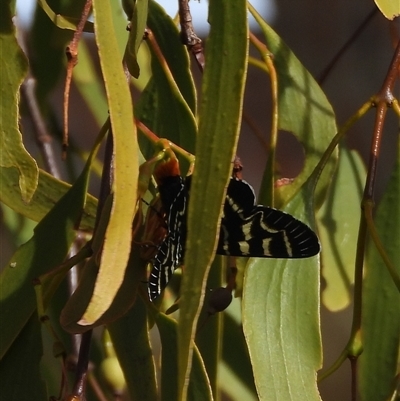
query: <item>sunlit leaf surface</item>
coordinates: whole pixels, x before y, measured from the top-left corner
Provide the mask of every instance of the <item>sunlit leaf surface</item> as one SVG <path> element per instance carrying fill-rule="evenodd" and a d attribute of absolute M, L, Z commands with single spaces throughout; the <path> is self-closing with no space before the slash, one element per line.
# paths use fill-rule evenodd
<path fill-rule="evenodd" d="M 0 7 L 1 21 L 0 44 L 1 97 L 0 108 L 1 123 L 0 126 L 0 167 L 15 167 L 18 171 L 19 177 L 16 183 L 19 187 L 19 196 L 26 202 L 30 201 L 36 189 L 38 178 L 38 169 L 36 162 L 26 150 L 22 142 L 22 137 L 19 128 L 19 105 L 20 97 L 19 93 L 20 87 L 28 71 L 28 64 L 25 56 L 18 44 L 15 35 L 15 28 L 11 19 L 11 3 L 3 1 Z M 0 187 L 0 193 L 5 190 L 2 185 Z"/>
<path fill-rule="evenodd" d="M 377 6 L 382 13 L 387 19 L 392 20 L 396 17 L 400 15 L 400 2 L 396 0 L 375 0 L 375 2 Z"/>
<path fill-rule="evenodd" d="M 362 191 L 366 176 L 365 166 L 357 152 L 348 150 L 345 146 L 341 146 L 338 169 L 335 174 L 325 202 L 318 212 L 318 232 L 324 249 L 321 254 L 322 264 L 322 273 L 326 285 L 322 293 L 322 301 L 327 308 L 333 311 L 337 311 L 343 309 L 349 305 L 352 295 L 351 290 L 354 277 L 354 269 L 359 223 L 360 219 Z"/>
<path fill-rule="evenodd" d="M 95 26 L 96 38 L 99 49 L 100 62 L 106 86 L 113 137 L 113 145 L 114 165 L 112 191 L 113 195 L 113 204 L 102 250 L 99 272 L 93 294 L 87 309 L 79 324 L 89 325 L 95 322 L 109 307 L 122 283 L 130 252 L 132 237 L 132 222 L 136 207 L 136 197 L 138 173 L 138 153 L 135 127 L 133 123 L 133 111 L 131 97 L 122 67 L 120 54 L 115 55 L 115 49 L 118 49 L 118 44 L 113 31 L 112 12 L 109 2 L 104 0 L 96 0 L 94 4 Z"/>

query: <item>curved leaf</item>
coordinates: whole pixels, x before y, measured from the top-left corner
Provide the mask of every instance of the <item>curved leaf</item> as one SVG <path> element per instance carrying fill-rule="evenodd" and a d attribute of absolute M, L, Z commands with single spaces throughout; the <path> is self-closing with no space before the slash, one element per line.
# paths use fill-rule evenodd
<path fill-rule="evenodd" d="M 199 131 L 196 147 L 196 167 L 192 183 L 188 219 L 188 234 L 185 258 L 185 271 L 181 293 L 179 335 L 179 389 L 183 393 L 182 400 L 186 399 L 184 383 L 190 369 L 190 360 L 192 341 L 200 307 L 204 294 L 205 278 L 209 270 L 216 244 L 218 225 L 226 190 L 227 182 L 232 170 L 232 162 L 236 149 L 241 118 L 241 111 L 247 67 L 248 42 L 246 1 L 224 1 L 210 2 L 209 17 L 211 28 L 206 48 L 206 65 L 203 82 L 199 120 Z"/>
<path fill-rule="evenodd" d="M 162 356 L 161 391 L 161 401 L 178 400 L 178 377 L 177 373 L 178 369 L 178 329 L 176 321 L 161 313 L 155 314 L 155 319 L 160 335 L 162 347 Z M 193 368 L 190 375 L 188 394 L 189 401 L 208 401 L 213 399 L 210 386 L 202 359 L 196 347 L 195 346 L 193 357 Z"/>
<path fill-rule="evenodd" d="M 123 370 L 126 382 L 132 399 L 144 401 L 153 401 L 157 399 L 155 369 L 149 337 L 146 308 L 142 301 L 139 297 L 134 305 L 125 316 L 108 326 L 117 356 Z"/>
<path fill-rule="evenodd" d="M 0 131 L 0 167 L 13 167 L 17 168 L 19 175 L 19 180 L 20 195 L 25 202 L 29 203 L 37 187 L 38 177 L 38 168 L 35 161 L 26 150 L 22 142 L 22 136 L 19 130 L 19 93 L 20 87 L 28 71 L 28 64 L 25 56 L 17 43 L 15 27 L 12 22 L 11 7 L 11 1 L 1 2 L 0 9 L 0 22 L 1 26 L 0 39 L 0 68 L 2 77 L 0 111 L 1 118 Z"/>
<path fill-rule="evenodd" d="M 134 10 L 131 18 L 130 19 L 131 24 L 130 28 L 129 37 L 126 47 L 124 56 L 124 60 L 130 73 L 133 77 L 138 78 L 140 73 L 140 68 L 137 59 L 137 55 L 139 47 L 142 42 L 146 26 L 148 10 L 148 0 L 137 0 L 134 4 Z"/>
<path fill-rule="evenodd" d="M 387 19 L 392 20 L 400 15 L 400 4 L 398 1 L 388 0 L 375 0 L 375 2 L 377 6 L 382 13 Z"/>
<path fill-rule="evenodd" d="M 194 116 L 196 112 L 196 91 L 190 69 L 188 54 L 181 42 L 178 29 L 172 20 L 156 2 L 150 0 L 149 7 L 148 26 L 152 32 L 173 76 L 175 83 L 171 82 L 161 67 L 160 63 L 153 51 L 151 65 L 153 75 L 142 94 L 136 106 L 135 116 L 156 133 L 159 137 L 166 138 L 180 146 L 190 153 L 194 153 L 197 130 L 197 124 Z M 146 153 L 147 142 L 140 136 L 140 144 L 142 152 L 148 157 L 154 152 L 153 148 Z M 182 170 L 186 170 L 188 165 L 186 160 L 180 159 Z"/>
<path fill-rule="evenodd" d="M 231 394 L 233 399 L 235 394 L 237 400 L 245 399 L 250 400 L 257 400 L 257 394 L 254 382 L 254 377 L 247 346 L 245 340 L 242 325 L 242 306 L 241 299 L 235 298 L 224 315 L 224 320 L 223 325 L 224 329 L 223 348 L 223 365 L 221 374 L 220 385 L 227 394 Z M 241 392 L 246 398 L 240 397 Z M 226 376 L 230 379 L 223 380 Z"/>
<path fill-rule="evenodd" d="M 332 311 L 337 311 L 343 309 L 349 305 L 351 297 L 351 288 L 353 281 L 359 222 L 361 210 L 361 201 L 366 174 L 365 167 L 358 153 L 342 146 L 340 150 L 338 169 L 332 179 L 332 183 L 326 201 L 318 212 L 318 231 L 324 249 L 321 254 L 322 264 L 322 273 L 327 286 L 323 289 L 322 299 L 325 306 Z"/>
<path fill-rule="evenodd" d="M 131 97 L 122 66 L 121 58 L 115 56 L 115 49 L 118 49 L 118 43 L 114 34 L 111 7 L 107 0 L 96 0 L 93 4 L 96 38 L 99 50 L 100 61 L 105 82 L 111 121 L 113 137 L 113 183 L 112 187 L 113 197 L 113 203 L 102 252 L 99 272 L 93 294 L 87 309 L 82 317 L 80 324 L 85 325 L 93 324 L 109 307 L 122 283 L 130 252 L 132 237 L 132 231 L 131 227 L 136 207 L 138 171 L 138 153 L 135 127 L 133 123 L 133 114 Z"/>
<path fill-rule="evenodd" d="M 319 311 L 319 256 L 310 258 L 293 260 L 285 259 L 250 259 L 245 275 L 243 291 L 243 327 L 251 359 L 259 400 L 313 400 L 320 401 L 316 380 L 316 373 L 322 365 Z M 284 210 L 305 222 L 312 222 L 313 206 L 306 201 L 313 196 L 309 188 L 303 186 Z"/>
<path fill-rule="evenodd" d="M 48 399 L 46 384 L 42 381 L 40 365 L 42 357 L 43 351 L 41 343 L 41 324 L 36 313 L 30 317 L 30 318 L 5 357 L 0 360 L 0 370 L 1 380 L 0 385 L 1 397 L 6 400 L 18 400 L 23 401 Z"/>
<path fill-rule="evenodd" d="M 333 110 L 324 93 L 311 75 L 301 63 L 290 49 L 250 5 L 250 11 L 262 29 L 267 46 L 272 55 L 278 78 L 278 128 L 293 133 L 303 146 L 305 154 L 305 162 L 302 172 L 290 185 L 281 186 L 275 189 L 275 207 L 280 208 L 296 194 L 314 170 L 337 130 Z M 330 160 L 330 168 L 326 168 L 323 174 L 327 177 L 323 186 L 320 185 L 318 191 L 326 192 L 326 184 L 329 180 L 337 153 Z M 264 192 L 261 188 L 260 199 L 264 200 Z M 268 188 L 268 184 L 261 187 Z"/>
<path fill-rule="evenodd" d="M 41 221 L 44 217 L 67 192 L 71 187 L 71 185 L 55 178 L 51 175 L 40 169 L 39 170 L 39 179 L 37 188 L 30 203 L 26 204 L 21 197 L 20 191 L 18 187 L 18 171 L 13 168 L 0 168 L 0 201 L 5 204 L 16 212 L 34 221 Z M 79 229 L 86 231 L 92 231 L 94 227 L 97 205 L 97 199 L 90 195 L 87 195 L 87 201 L 84 208 L 79 226 Z"/>
<path fill-rule="evenodd" d="M 35 228 L 33 237 L 16 251 L 0 276 L 0 315 L 3 322 L 13 322 L 13 324 L 4 324 L 0 347 L 0 358 L 5 354 L 36 308 L 36 299 L 32 281 L 36 278 L 63 262 L 75 237 L 75 229 L 79 222 L 85 203 L 91 162 L 100 144 L 100 136 L 81 174 L 75 183 L 54 206 L 38 224 Z"/>
<path fill-rule="evenodd" d="M 95 255 L 87 262 L 80 278 L 79 285 L 68 301 L 61 313 L 60 319 L 63 329 L 71 333 L 82 333 L 101 325 L 108 324 L 115 321 L 126 313 L 131 308 L 135 301 L 138 289 L 145 279 L 146 263 L 140 259 L 139 251 L 136 246 L 131 253 L 122 284 L 119 288 L 110 306 L 100 318 L 90 325 L 83 326 L 78 323 L 86 308 L 91 298 L 98 273 L 98 260 Z M 100 241 L 104 237 L 104 233 L 99 232 L 99 237 Z"/>
<path fill-rule="evenodd" d="M 45 0 L 38 0 L 38 3 L 43 10 L 49 18 L 58 28 L 62 29 L 66 29 L 70 30 L 75 31 L 80 20 L 78 18 L 66 17 L 63 16 L 54 12 Z M 89 21 L 85 21 L 84 32 L 93 32 L 93 23 Z"/>
<path fill-rule="evenodd" d="M 319 327 L 319 257 L 297 260 L 270 260 L 250 259 L 245 275 L 243 294 L 243 325 L 254 373 L 257 390 L 260 400 L 296 400 L 300 399 L 320 400 L 316 380 L 316 372 L 321 366 L 321 343 Z M 315 169 L 336 131 L 334 113 L 323 92 L 309 73 L 279 37 L 262 19 L 251 6 L 250 10 L 262 28 L 268 48 L 272 54 L 278 77 L 279 128 L 292 132 L 304 146 L 305 154 L 305 164 L 302 171 L 292 184 L 278 187 L 275 192 L 276 205 L 281 208 L 287 202 L 284 210 L 305 222 L 314 222 L 314 191 L 318 173 Z M 320 199 L 330 182 L 330 177 L 336 155 L 330 160 L 330 167 L 324 171 L 317 188 L 317 195 Z"/>

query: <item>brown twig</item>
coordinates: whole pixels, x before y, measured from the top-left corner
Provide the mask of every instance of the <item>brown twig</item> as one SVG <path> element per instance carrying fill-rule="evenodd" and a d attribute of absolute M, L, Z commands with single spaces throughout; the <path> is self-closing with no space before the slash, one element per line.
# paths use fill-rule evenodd
<path fill-rule="evenodd" d="M 181 39 L 183 44 L 187 46 L 189 50 L 194 56 L 198 66 L 203 73 L 205 65 L 204 51 L 202 41 L 195 33 L 194 28 L 192 22 L 192 17 L 190 12 L 190 8 L 187 0 L 179 0 L 179 14 L 181 29 Z"/>
<path fill-rule="evenodd" d="M 76 367 L 76 377 L 73 390 L 72 396 L 82 401 L 86 401 L 86 379 L 88 374 L 89 358 L 89 354 L 92 334 L 92 330 L 89 330 L 82 335 L 82 339 L 80 349 L 78 361 Z"/>
<path fill-rule="evenodd" d="M 57 158 L 55 156 L 54 150 L 52 145 L 53 139 L 52 135 L 48 131 L 47 125 L 42 115 L 36 95 L 36 78 L 32 75 L 32 71 L 29 70 L 27 77 L 21 87 L 21 92 L 22 96 L 26 102 L 27 107 L 33 126 L 35 135 L 35 139 L 42 156 L 44 164 L 44 169 L 55 177 L 61 180 L 61 174 Z M 24 35 L 20 34 L 18 37 L 18 42 L 25 53 L 28 54 L 27 46 Z"/>
<path fill-rule="evenodd" d="M 400 40 L 399 40 L 387 74 L 383 84 L 379 92 L 373 99 L 377 109 L 374 129 L 374 133 L 371 145 L 370 161 L 368 169 L 367 179 L 367 183 L 364 194 L 364 198 L 373 199 L 376 176 L 377 164 L 379 156 L 380 146 L 387 109 L 390 107 L 395 98 L 393 94 L 393 90 L 396 79 L 397 79 L 400 66 Z"/>
<path fill-rule="evenodd" d="M 25 99 L 34 129 L 36 142 L 41 153 L 44 165 L 44 169 L 56 178 L 62 179 L 62 176 L 59 165 L 59 160 L 55 154 L 53 144 L 53 137 L 48 131 L 46 122 L 44 120 L 39 107 L 35 92 L 36 86 L 36 80 L 30 73 L 21 88 L 22 95 Z M 78 271 L 75 266 L 68 271 L 67 277 L 69 293 L 71 294 L 76 290 L 78 277 Z M 77 355 L 81 338 L 81 334 L 71 334 L 73 353 Z M 68 257 L 72 257 L 77 254 L 80 248 L 74 240 Z M 65 382 L 65 373 L 62 376 L 63 381 L 61 387 L 61 392 Z"/>
<path fill-rule="evenodd" d="M 319 376 L 319 382 L 327 377 L 339 368 L 346 358 L 350 359 L 352 371 L 352 389 L 357 388 L 356 377 L 357 363 L 358 357 L 362 351 L 361 329 L 362 309 L 362 286 L 364 261 L 368 226 L 368 221 L 372 213 L 377 166 L 384 123 L 387 109 L 397 102 L 393 95 L 393 90 L 400 66 L 400 41 L 398 41 L 396 49 L 387 74 L 380 90 L 369 102 L 365 103 L 355 115 L 345 124 L 332 141 L 327 151 L 317 167 L 316 171 L 322 171 L 323 167 L 346 131 L 370 109 L 372 104 L 377 108 L 367 176 L 362 203 L 363 214 L 361 214 L 359 232 L 357 243 L 357 250 L 355 266 L 354 291 L 353 319 L 350 338 L 345 348 L 333 365 Z M 352 401 L 356 399 L 355 391 L 352 390 Z M 377 244 L 378 251 L 381 247 Z"/>
<path fill-rule="evenodd" d="M 92 7 L 92 0 L 86 0 L 86 1 L 79 23 L 75 32 L 72 40 L 69 45 L 66 49 L 66 54 L 68 62 L 67 67 L 67 71 L 65 83 L 64 98 L 64 111 L 63 115 L 64 119 L 64 131 L 62 147 L 63 149 L 63 159 L 67 158 L 66 157 L 66 153 L 68 146 L 68 123 L 69 101 L 69 96 L 72 77 L 72 72 L 74 68 L 78 61 L 78 47 L 79 41 L 83 32 L 84 28 Z"/>
<path fill-rule="evenodd" d="M 362 308 L 362 284 L 365 253 L 367 234 L 367 219 L 364 210 L 366 204 L 371 208 L 374 202 L 374 195 L 377 170 L 384 124 L 387 111 L 394 99 L 393 93 L 393 89 L 400 66 L 400 40 L 397 46 L 387 74 L 380 90 L 373 98 L 372 101 L 376 107 L 376 114 L 367 175 L 362 204 L 363 213 L 361 214 L 355 268 L 353 318 L 349 352 L 348 356 L 352 361 L 353 380 L 355 380 L 355 371 L 357 367 L 357 359 L 362 351 L 362 344 L 359 338 L 361 330 Z M 353 400 L 356 399 L 354 394 Z"/>
<path fill-rule="evenodd" d="M 45 169 L 47 171 L 55 177 L 61 180 L 61 173 L 54 151 L 52 144 L 53 140 L 52 136 L 49 133 L 45 122 L 40 111 L 40 110 L 35 93 L 36 81 L 30 74 L 21 87 L 23 96 L 26 102 L 34 129 L 36 142 L 42 155 Z"/>

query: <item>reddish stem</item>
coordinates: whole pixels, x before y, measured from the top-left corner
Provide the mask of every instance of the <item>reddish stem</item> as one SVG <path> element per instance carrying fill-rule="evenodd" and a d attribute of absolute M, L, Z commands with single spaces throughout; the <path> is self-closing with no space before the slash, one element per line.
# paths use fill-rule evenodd
<path fill-rule="evenodd" d="M 69 101 L 70 86 L 71 86 L 73 68 L 74 68 L 78 61 L 78 45 L 86 23 L 90 13 L 92 6 L 92 0 L 86 0 L 86 2 L 79 23 L 75 32 L 72 40 L 69 45 L 66 49 L 66 54 L 68 62 L 67 67 L 67 72 L 65 84 L 64 97 L 64 131 L 62 147 L 63 149 L 63 159 L 67 158 L 66 157 L 66 153 L 68 146 L 68 123 Z"/>

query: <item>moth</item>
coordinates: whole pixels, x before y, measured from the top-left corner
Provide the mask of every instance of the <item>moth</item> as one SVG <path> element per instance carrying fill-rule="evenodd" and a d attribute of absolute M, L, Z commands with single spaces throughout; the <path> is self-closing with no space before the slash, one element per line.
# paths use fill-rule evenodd
<path fill-rule="evenodd" d="M 261 205 L 257 205 L 254 191 L 250 184 L 240 178 L 240 174 L 235 171 L 229 182 L 221 222 L 218 244 L 216 253 L 220 255 L 243 257 L 276 258 L 308 258 L 319 253 L 320 247 L 317 235 L 305 224 L 289 214 L 273 208 Z M 163 206 L 166 229 L 166 236 L 158 247 L 153 262 L 148 285 L 149 296 L 152 301 L 158 297 L 166 286 L 176 268 L 180 266 L 183 262 L 187 232 L 187 211 L 191 181 L 191 176 L 182 177 L 179 172 L 179 168 L 170 166 L 178 161 L 173 159 L 165 164 L 163 168 L 158 170 L 156 177 L 161 202 Z"/>

